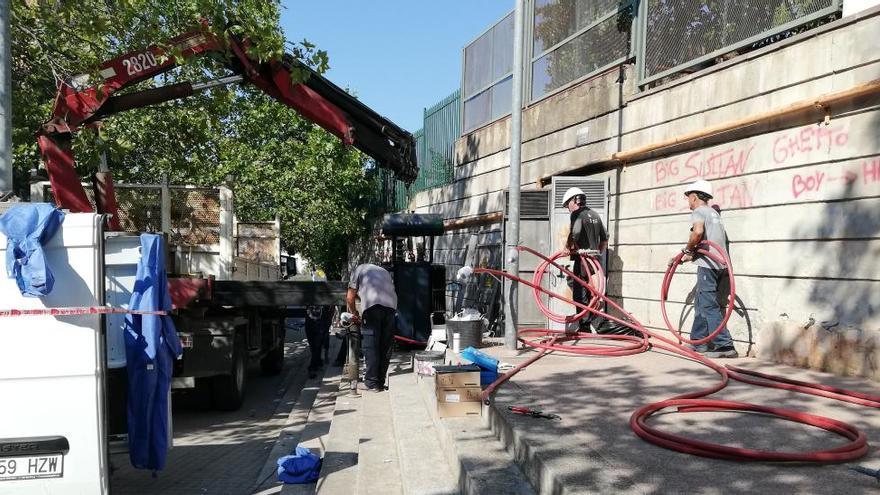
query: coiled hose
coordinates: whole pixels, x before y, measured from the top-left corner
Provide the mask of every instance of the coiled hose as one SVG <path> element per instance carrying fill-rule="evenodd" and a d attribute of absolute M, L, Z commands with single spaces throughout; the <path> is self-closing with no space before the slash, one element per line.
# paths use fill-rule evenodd
<path fill-rule="evenodd" d="M 600 335 L 583 332 L 568 333 L 549 329 L 523 329 L 518 332 L 519 339 L 524 345 L 538 349 L 539 353 L 500 377 L 483 392 L 483 400 L 487 402 L 497 388 L 521 370 L 550 352 L 560 352 L 590 356 L 621 356 L 637 354 L 654 348 L 674 353 L 701 363 L 719 374 L 720 382 L 707 388 L 646 405 L 636 410 L 630 417 L 630 425 L 637 436 L 651 443 L 672 450 L 706 457 L 738 461 L 752 461 L 822 463 L 851 461 L 863 456 L 868 448 L 865 434 L 852 425 L 836 420 L 803 412 L 742 402 L 705 398 L 726 387 L 730 379 L 754 385 L 810 394 L 880 409 L 880 397 L 843 389 L 793 380 L 730 366 L 725 367 L 682 345 L 680 341 L 696 345 L 711 341 L 725 326 L 731 314 L 735 299 L 735 283 L 731 264 L 726 252 L 714 243 L 704 241 L 697 252 L 728 268 L 731 293 L 723 323 L 705 338 L 692 340 L 684 337 L 670 324 L 665 307 L 669 287 L 683 253 L 677 256 L 666 272 L 661 289 L 661 307 L 666 325 L 679 342 L 647 329 L 631 314 L 604 295 L 604 286 L 595 287 L 555 261 L 569 254 L 563 250 L 549 257 L 522 245 L 517 249 L 543 259 L 531 282 L 499 270 L 478 267 L 475 271 L 507 278 L 532 288 L 538 306 L 552 321 L 571 322 L 579 316 L 565 317 L 551 312 L 543 302 L 541 293 L 581 309 L 578 315 L 594 314 L 623 325 L 635 331 L 639 335 Z M 834 448 L 804 452 L 781 452 L 733 447 L 702 441 L 663 431 L 649 424 L 648 420 L 653 414 L 671 408 L 678 412 L 750 412 L 759 413 L 819 428 L 844 437 L 849 442 Z M 591 292 L 592 298 L 587 305 L 541 287 L 540 283 L 545 271 L 552 265 Z M 581 264 L 601 274 L 601 267 L 595 258 L 581 255 Z M 603 301 L 624 317 L 616 317 L 599 309 Z M 580 344 L 592 340 L 604 340 L 606 345 Z M 604 280 L 604 276 L 592 278 Z"/>

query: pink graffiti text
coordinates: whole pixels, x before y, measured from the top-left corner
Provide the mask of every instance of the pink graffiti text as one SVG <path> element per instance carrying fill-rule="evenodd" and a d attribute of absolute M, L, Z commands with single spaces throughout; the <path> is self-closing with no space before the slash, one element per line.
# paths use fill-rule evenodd
<path fill-rule="evenodd" d="M 880 182 L 880 159 L 865 160 L 860 167 L 854 169 L 852 168 L 844 170 L 840 175 L 831 175 L 831 172 L 821 171 L 816 171 L 805 174 L 796 174 L 792 177 L 791 188 L 792 197 L 796 199 L 809 192 L 818 192 L 827 184 L 833 182 L 843 182 L 848 185 L 857 182 L 861 176 L 862 185 L 874 184 Z"/>
<path fill-rule="evenodd" d="M 850 138 L 847 130 L 839 127 L 819 125 L 810 125 L 777 137 L 774 141 L 773 148 L 773 158 L 776 164 L 782 164 L 800 155 L 814 151 L 821 152 L 829 152 L 836 148 L 845 146 Z"/>
<path fill-rule="evenodd" d="M 714 187 L 714 198 L 710 203 L 719 205 L 722 209 L 735 208 L 744 208 L 752 206 L 754 202 L 755 182 L 739 181 Z M 688 210 L 687 200 L 681 191 L 671 191 L 667 190 L 655 193 L 652 206 L 655 211 L 663 211 L 667 212 Z"/>
<path fill-rule="evenodd" d="M 750 156 L 755 145 L 732 147 L 717 152 L 697 151 L 689 154 L 685 157 L 676 157 L 665 160 L 659 160 L 654 163 L 654 181 L 657 185 L 665 183 L 676 182 L 683 183 L 691 181 L 697 178 L 714 179 L 731 177 L 743 174 L 747 169 Z"/>

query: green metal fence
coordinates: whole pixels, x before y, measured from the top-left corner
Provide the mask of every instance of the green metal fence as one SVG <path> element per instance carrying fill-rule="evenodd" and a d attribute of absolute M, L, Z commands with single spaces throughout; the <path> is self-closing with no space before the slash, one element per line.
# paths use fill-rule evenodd
<path fill-rule="evenodd" d="M 417 192 L 450 183 L 453 179 L 454 173 L 454 148 L 455 140 L 460 136 L 460 124 L 459 117 L 461 109 L 460 89 L 459 89 L 433 106 L 424 111 L 424 126 L 421 130 L 423 137 L 419 150 L 419 161 L 420 173 L 413 186 L 414 192 Z"/>
<path fill-rule="evenodd" d="M 460 135 L 460 118 L 461 106 L 460 89 L 456 91 L 431 107 L 424 109 L 423 128 L 413 133 L 415 140 L 419 173 L 413 184 L 408 189 L 403 182 L 394 180 L 391 174 L 381 169 L 377 170 L 376 207 L 381 208 L 385 211 L 397 211 L 406 209 L 412 196 L 419 192 L 451 183 L 454 178 L 454 143 Z"/>

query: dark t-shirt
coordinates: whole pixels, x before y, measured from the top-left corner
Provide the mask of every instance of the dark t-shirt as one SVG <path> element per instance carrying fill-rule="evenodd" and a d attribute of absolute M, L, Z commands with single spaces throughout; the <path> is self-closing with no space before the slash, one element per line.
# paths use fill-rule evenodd
<path fill-rule="evenodd" d="M 575 248 L 580 249 L 585 249 L 598 250 L 601 243 L 607 241 L 608 237 L 600 216 L 594 211 L 587 207 L 582 207 L 571 214 L 571 220 L 570 239 L 573 243 Z"/>

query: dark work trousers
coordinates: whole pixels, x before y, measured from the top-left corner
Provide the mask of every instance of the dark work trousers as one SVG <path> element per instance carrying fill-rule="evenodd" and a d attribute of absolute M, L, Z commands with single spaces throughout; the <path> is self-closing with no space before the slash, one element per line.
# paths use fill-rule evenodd
<path fill-rule="evenodd" d="M 373 305 L 362 314 L 363 322 L 361 330 L 363 338 L 363 351 L 366 363 L 364 382 L 368 388 L 379 388 L 384 387 L 386 374 L 389 366 L 396 318 L 396 310 L 379 305 Z"/>
<path fill-rule="evenodd" d="M 589 304 L 592 294 L 589 290 L 585 288 L 578 282 L 572 280 L 572 299 L 583 304 Z M 584 281 L 589 282 L 591 273 L 585 269 L 578 255 L 573 263 L 572 272 Z M 589 331 L 589 326 L 595 315 L 592 313 L 588 313 L 579 322 L 580 331 Z M 575 306 L 574 310 L 575 314 L 580 313 L 583 309 Z"/>
<path fill-rule="evenodd" d="M 322 357 L 324 353 L 324 347 L 329 345 L 328 335 L 332 316 L 330 312 L 329 308 L 324 308 L 321 318 L 316 320 L 307 316 L 305 323 L 305 330 L 310 352 L 310 363 L 308 368 L 311 372 L 320 369 L 323 364 Z"/>

